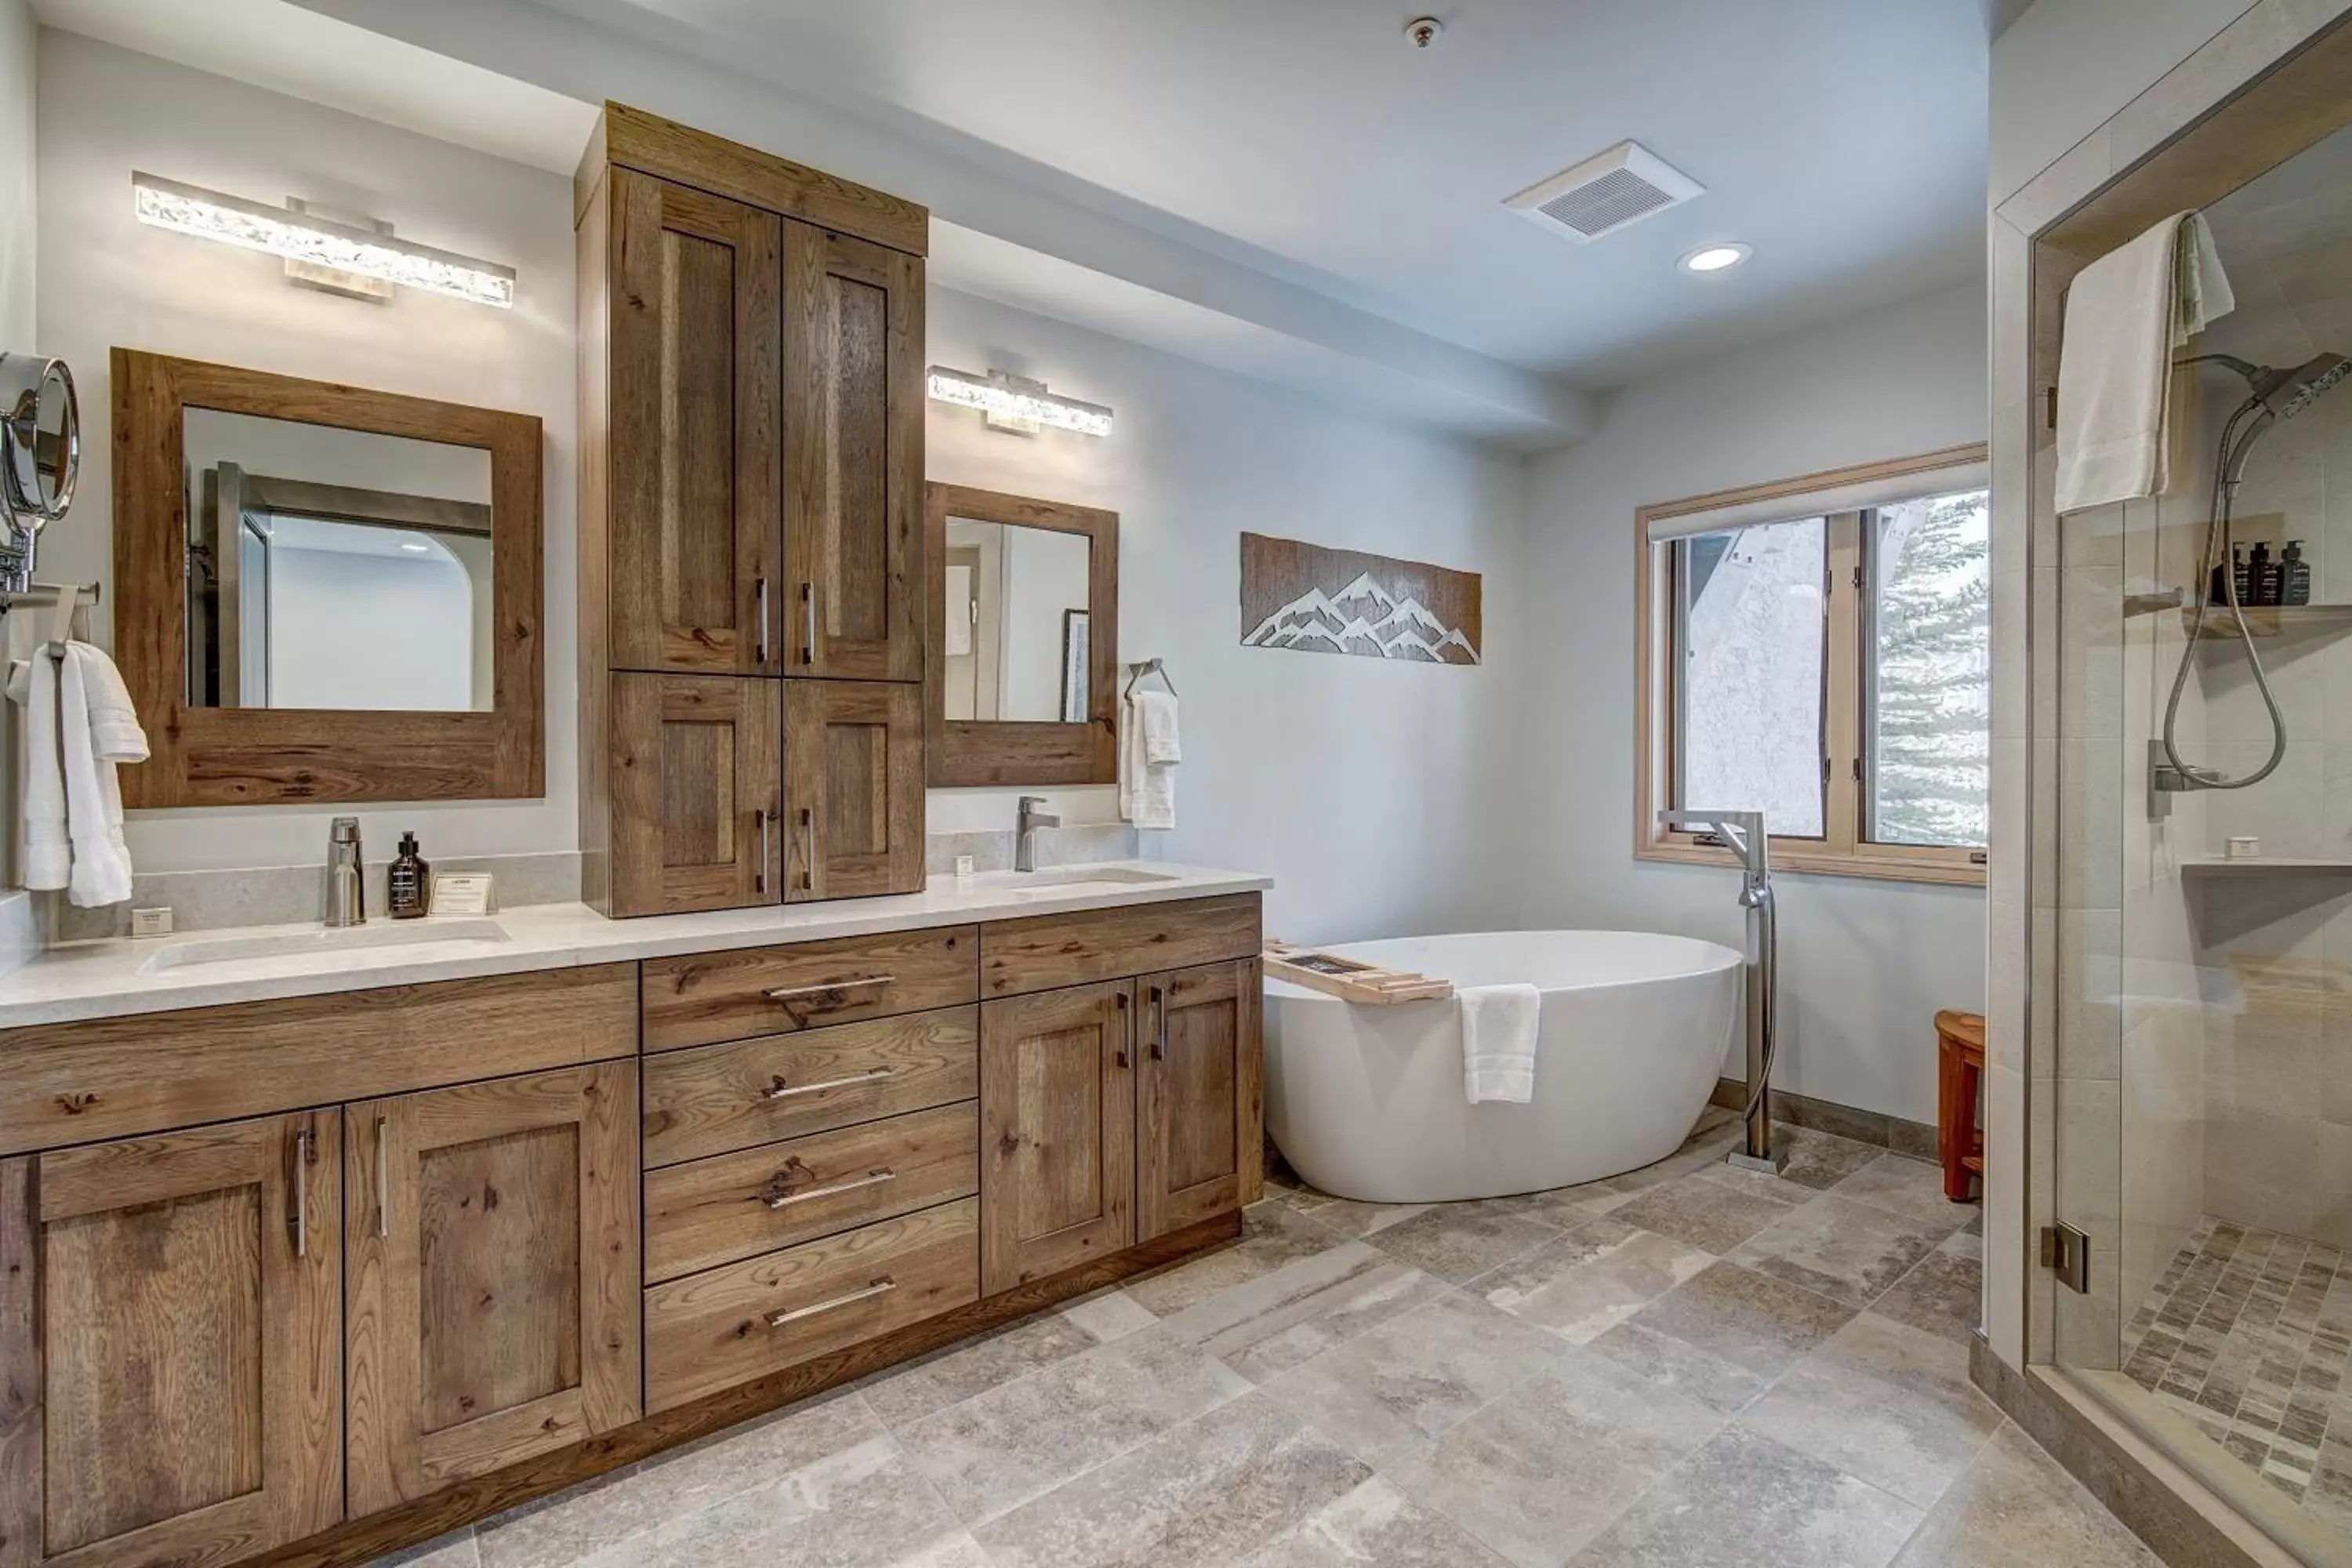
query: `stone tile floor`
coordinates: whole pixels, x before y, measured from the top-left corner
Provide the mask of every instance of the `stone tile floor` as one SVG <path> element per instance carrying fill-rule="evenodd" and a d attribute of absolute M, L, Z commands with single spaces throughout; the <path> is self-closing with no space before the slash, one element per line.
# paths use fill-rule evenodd
<path fill-rule="evenodd" d="M 2352 1268 L 2334 1246 L 2208 1216 L 2202 1218 L 2124 1328 L 2124 1373 L 2168 1409 L 2188 1420 L 2231 1461 L 2252 1470 L 2319 1523 L 2352 1538 Z"/>
<path fill-rule="evenodd" d="M 1058 1568 L 1108 1563 L 1261 1568 L 1736 1563 L 1761 1567 L 2153 1564 L 2152 1556 L 1968 1383 L 1966 1338 L 1979 1299 L 1976 1209 L 1944 1203 L 1934 1167 L 1813 1131 L 1783 1129 L 1790 1161 L 1780 1179 L 1728 1168 L 1729 1118 L 1713 1111 L 1681 1152 L 1653 1167 L 1587 1186 L 1491 1202 L 1423 1206 L 1364 1205 L 1276 1184 L 1237 1244 L 483 1523 L 406 1555 L 415 1568 L 552 1568 L 760 1563 L 803 1568 Z"/>

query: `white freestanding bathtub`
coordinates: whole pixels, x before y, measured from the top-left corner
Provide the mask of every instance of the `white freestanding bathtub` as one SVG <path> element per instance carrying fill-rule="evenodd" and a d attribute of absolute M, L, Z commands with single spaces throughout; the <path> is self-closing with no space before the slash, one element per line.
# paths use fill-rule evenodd
<path fill-rule="evenodd" d="M 1593 930 L 1445 935 L 1364 942 L 1325 951 L 1450 980 L 1458 986 L 1530 982 L 1543 993 L 1533 1100 L 1527 1104 L 1466 1102 L 1456 1002 L 1450 1000 L 1378 1006 L 1356 1005 L 1274 979 L 1265 984 L 1265 1114 L 1274 1141 L 1299 1174 L 1317 1188 L 1345 1198 L 1393 1203 L 1473 1199 L 1576 1184 L 1637 1168 L 1671 1153 L 1688 1134 L 1717 1085 L 1742 1013 L 1742 954 L 1717 943 L 1667 935 Z"/>

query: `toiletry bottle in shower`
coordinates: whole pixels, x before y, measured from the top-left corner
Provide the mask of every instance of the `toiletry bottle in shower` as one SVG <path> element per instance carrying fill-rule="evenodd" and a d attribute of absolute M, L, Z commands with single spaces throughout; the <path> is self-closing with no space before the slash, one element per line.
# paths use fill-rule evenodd
<path fill-rule="evenodd" d="M 420 857 L 415 834 L 410 832 L 403 834 L 398 855 L 388 869 L 388 910 L 394 920 L 424 917 L 429 910 L 430 865 Z"/>
<path fill-rule="evenodd" d="M 2278 603 L 2284 605 L 2307 605 L 2310 602 L 2310 567 L 2302 552 L 2302 540 L 2291 540 L 2286 543 L 2279 568 L 2281 584 Z"/>
<path fill-rule="evenodd" d="M 2277 602 L 2278 582 L 2276 564 L 2271 558 L 2267 542 L 2256 542 L 2252 547 L 2248 568 L 2248 594 L 2240 600 L 2242 605 L 2253 606 L 2275 605 Z"/>
<path fill-rule="evenodd" d="M 2252 605 L 2253 585 L 2250 563 L 2243 545 L 2234 545 L 2233 550 L 2233 583 L 2236 604 L 2242 606 Z"/>
<path fill-rule="evenodd" d="M 2211 570 L 2209 582 L 2207 604 L 2210 605 L 2223 605 L 2230 603 L 2233 583 L 2236 587 L 2242 604 L 2246 576 L 2246 565 L 2243 545 L 2235 545 L 2231 563 L 2217 563 Z"/>

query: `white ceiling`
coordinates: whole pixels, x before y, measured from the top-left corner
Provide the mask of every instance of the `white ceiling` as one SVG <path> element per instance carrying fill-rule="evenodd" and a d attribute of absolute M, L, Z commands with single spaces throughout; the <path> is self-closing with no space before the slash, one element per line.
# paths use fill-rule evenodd
<path fill-rule="evenodd" d="M 1178 219 L 1358 306 L 1506 361 L 1599 389 L 1769 326 L 1926 291 L 1982 267 L 1988 20 L 1980 0 L 1481 0 L 1444 8 L 1445 34 L 1425 52 L 1403 40 L 1404 10 L 1352 0 L 634 0 L 635 6 L 786 75 L 793 88 L 875 118 L 970 139 Z M 1625 137 L 1635 137 L 1711 188 L 1706 196 L 1584 248 L 1553 237 L 1500 205 L 1513 193 Z M 1726 237 L 1753 244 L 1755 259 L 1731 275 L 1698 280 L 1673 267 L 1688 247 Z M 610 0 L 554 0 L 583 15 L 609 14 Z"/>
<path fill-rule="evenodd" d="M 1425 0 L 1447 23 L 1437 47 L 1416 52 L 1401 33 L 1414 7 L 1327 0 L 34 0 L 42 20 L 548 168 L 568 172 L 601 97 L 642 103 L 929 203 L 940 223 L 935 279 L 1398 416 L 1525 446 L 1556 444 L 1591 428 L 1591 392 L 1976 275 L 1982 269 L 1988 36 L 2015 5 L 2005 0 Z M 1711 187 L 1706 196 L 1586 247 L 1555 237 L 1501 206 L 1514 191 L 1630 135 Z M 1755 258 L 1727 275 L 1695 279 L 1673 266 L 1686 248 L 1722 237 L 1747 241 Z"/>

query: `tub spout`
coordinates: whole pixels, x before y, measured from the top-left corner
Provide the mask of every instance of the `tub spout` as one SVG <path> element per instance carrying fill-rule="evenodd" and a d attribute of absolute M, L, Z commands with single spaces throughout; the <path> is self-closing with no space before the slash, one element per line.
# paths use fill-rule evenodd
<path fill-rule="evenodd" d="M 1774 1059 L 1777 976 L 1777 910 L 1770 879 L 1769 837 L 1761 813 L 1754 811 L 1706 811 L 1670 809 L 1659 812 L 1660 826 L 1707 834 L 1737 855 L 1744 875 L 1738 902 L 1747 915 L 1746 991 L 1747 1012 L 1746 1057 L 1748 1089 L 1745 1149 L 1732 1156 L 1733 1163 L 1765 1172 L 1778 1172 L 1770 1146 L 1769 1075 Z"/>

